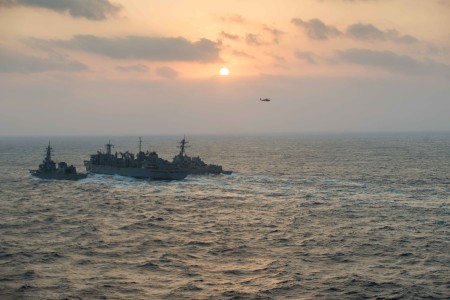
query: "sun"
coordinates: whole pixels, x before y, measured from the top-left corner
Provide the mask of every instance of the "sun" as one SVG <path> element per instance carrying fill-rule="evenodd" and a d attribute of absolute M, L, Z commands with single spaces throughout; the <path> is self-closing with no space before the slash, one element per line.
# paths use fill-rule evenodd
<path fill-rule="evenodd" d="M 229 69 L 225 67 L 222 67 L 220 70 L 219 74 L 221 75 L 219 76 L 228 76 L 230 73 Z"/>

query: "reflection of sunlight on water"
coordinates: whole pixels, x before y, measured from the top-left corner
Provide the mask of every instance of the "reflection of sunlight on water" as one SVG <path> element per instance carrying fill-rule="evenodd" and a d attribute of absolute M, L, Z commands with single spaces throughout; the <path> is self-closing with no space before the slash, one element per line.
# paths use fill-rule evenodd
<path fill-rule="evenodd" d="M 396 141 L 387 140 L 374 152 L 371 145 L 356 140 L 320 139 L 269 137 L 247 138 L 208 138 L 198 137 L 190 151 L 210 163 L 218 163 L 236 172 L 231 175 L 207 176 L 189 176 L 183 181 L 155 181 L 97 174 L 76 182 L 36 180 L 26 173 L 34 161 L 19 170 L 14 162 L 0 155 L 1 174 L 0 203 L 1 256 L 3 260 L 0 279 L 13 298 L 61 298 L 186 299 L 255 299 L 384 298 L 404 297 L 443 298 L 448 292 L 446 284 L 446 268 L 449 257 L 447 243 L 448 238 L 449 142 L 443 139 L 419 145 L 412 139 Z M 81 161 L 91 152 L 79 146 L 81 154 L 72 152 L 70 147 L 60 150 Z M 395 166 L 385 160 L 387 156 L 396 161 Z M 43 158 L 40 151 L 35 157 L 38 162 Z M 272 152 L 275 141 L 277 150 Z"/>

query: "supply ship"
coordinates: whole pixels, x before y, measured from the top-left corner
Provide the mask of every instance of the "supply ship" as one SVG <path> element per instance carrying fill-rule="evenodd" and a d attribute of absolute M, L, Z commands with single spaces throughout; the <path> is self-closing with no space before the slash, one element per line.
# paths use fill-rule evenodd
<path fill-rule="evenodd" d="M 90 155 L 90 160 L 84 162 L 87 171 L 100 174 L 116 175 L 140 178 L 147 178 L 155 180 L 182 180 L 189 174 L 188 170 L 179 165 L 160 158 L 156 152 L 142 152 L 142 139 L 139 137 L 139 153 L 136 155 L 127 151 L 118 153 L 112 154 L 112 150 L 113 146 L 110 141 L 105 145 L 106 151 L 105 153 L 98 151 L 97 154 Z"/>
<path fill-rule="evenodd" d="M 59 162 L 57 167 L 55 162 L 51 158 L 52 149 L 49 141 L 49 144 L 46 149 L 46 155 L 43 161 L 39 166 L 38 170 L 30 170 L 31 175 L 44 179 L 69 180 L 77 180 L 82 179 L 87 177 L 87 174 L 83 173 L 77 173 L 76 168 L 72 165 L 68 166 L 66 162 Z"/>

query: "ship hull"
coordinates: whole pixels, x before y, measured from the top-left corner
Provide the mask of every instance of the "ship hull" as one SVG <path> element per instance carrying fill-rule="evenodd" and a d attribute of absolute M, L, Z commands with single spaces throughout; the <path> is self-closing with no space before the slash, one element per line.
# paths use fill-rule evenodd
<path fill-rule="evenodd" d="M 192 167 L 194 168 L 189 168 L 189 173 L 195 175 L 206 175 L 211 174 L 216 175 L 222 173 L 219 171 L 213 170 L 209 170 L 209 169 L 205 167 L 206 168 L 196 167 Z"/>
<path fill-rule="evenodd" d="M 99 174 L 116 175 L 138 178 L 147 179 L 147 178 L 157 180 L 180 180 L 184 179 L 188 175 L 188 171 L 178 170 L 163 170 L 144 168 L 117 167 L 102 165 L 95 165 L 88 161 L 85 162 L 86 170 L 90 172 Z"/>
<path fill-rule="evenodd" d="M 37 177 L 42 179 L 59 180 L 78 180 L 83 179 L 87 177 L 87 174 L 82 173 L 72 174 L 51 173 L 50 173 L 35 171 L 34 170 L 29 172 L 33 175 L 31 176 Z"/>
<path fill-rule="evenodd" d="M 219 167 L 215 167 L 207 166 L 202 167 L 196 166 L 190 166 L 192 167 L 187 167 L 189 171 L 189 174 L 196 175 L 214 175 L 223 174 L 228 175 L 232 174 L 232 171 L 226 171 L 221 169 L 223 168 Z"/>

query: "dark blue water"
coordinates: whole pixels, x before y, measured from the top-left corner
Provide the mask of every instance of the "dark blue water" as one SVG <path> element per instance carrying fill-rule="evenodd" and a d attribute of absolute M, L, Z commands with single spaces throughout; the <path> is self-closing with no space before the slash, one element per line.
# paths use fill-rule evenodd
<path fill-rule="evenodd" d="M 41 180 L 29 177 L 28 170 L 40 164 L 48 138 L 0 138 L 0 299 L 350 299 L 441 299 L 450 297 L 450 134 L 422 134 L 287 136 L 190 136 L 189 156 L 199 155 L 209 163 L 217 163 L 235 172 L 229 176 L 190 176 L 183 181 L 169 182 L 146 181 L 114 176 L 92 175 L 78 182 Z M 110 138 L 117 151 L 138 150 L 137 137 L 52 137 L 54 159 L 74 164 L 84 172 L 82 161 L 103 147 Z M 170 159 L 177 153 L 176 142 L 182 137 L 144 137 L 144 148 L 157 151 L 163 158 Z"/>

